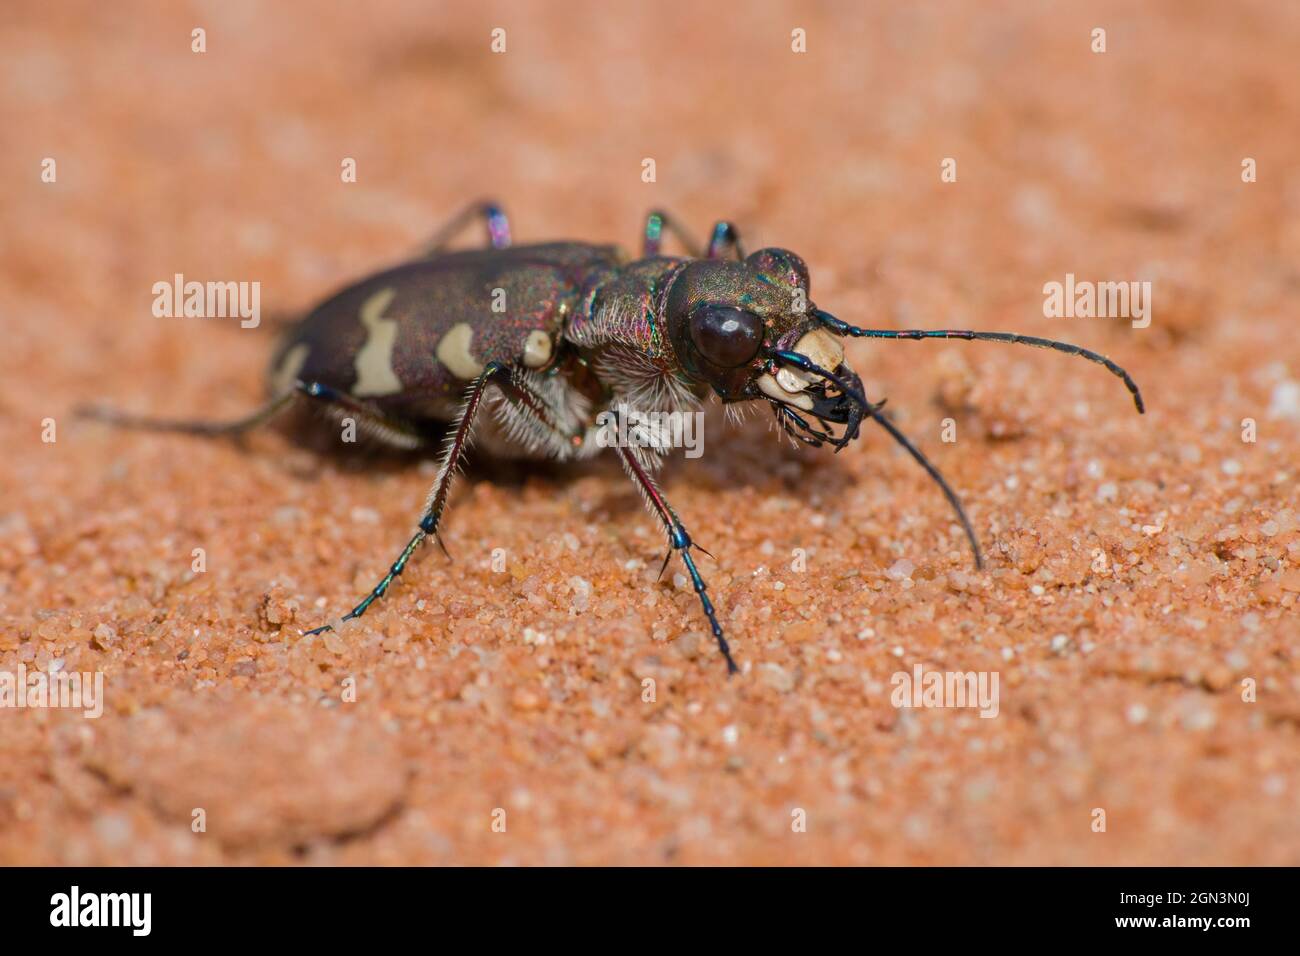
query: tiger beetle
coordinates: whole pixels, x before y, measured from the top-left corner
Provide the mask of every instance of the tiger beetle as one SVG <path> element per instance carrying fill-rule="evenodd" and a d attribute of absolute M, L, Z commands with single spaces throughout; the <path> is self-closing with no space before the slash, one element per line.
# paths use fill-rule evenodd
<path fill-rule="evenodd" d="M 223 423 L 142 418 L 92 409 L 89 416 L 127 426 L 214 436 L 237 435 L 266 422 L 296 402 L 315 403 L 391 445 L 412 450 L 443 439 L 437 472 L 415 532 L 381 581 L 341 619 L 356 619 L 385 594 L 427 536 L 437 540 L 452 480 L 461 466 L 477 424 L 483 446 L 493 455 L 574 460 L 594 456 L 604 444 L 597 435 L 611 413 L 695 410 L 710 392 L 726 404 L 765 401 L 783 432 L 806 445 L 841 450 L 856 439 L 864 418 L 879 424 L 937 483 L 958 517 L 979 570 L 983 563 L 974 531 L 954 491 L 918 448 L 865 395 L 860 377 L 844 363 L 843 338 L 989 340 L 1052 349 L 1099 363 L 1124 381 L 1140 413 L 1145 410 L 1138 387 L 1126 371 L 1096 352 L 1053 340 L 1004 332 L 869 329 L 853 326 L 811 304 L 808 269 L 798 254 L 770 247 L 745 256 L 737 229 L 727 221 L 716 223 L 702 255 L 685 230 L 660 210 L 647 215 L 641 259 L 629 262 L 616 246 L 571 242 L 512 245 L 507 216 L 492 203 L 478 203 L 451 220 L 415 258 L 339 291 L 291 328 L 272 359 L 269 402 L 247 417 Z M 700 551 L 653 478 L 665 450 L 653 444 L 624 442 L 616 449 L 625 470 L 668 535 L 669 548 L 660 575 L 674 553 L 680 555 L 730 674 L 738 671 L 692 551 Z M 486 224 L 487 248 L 446 252 L 453 238 L 477 219 Z M 683 258 L 660 253 L 666 231 L 690 253 Z M 305 634 L 331 630 L 329 622 Z"/>

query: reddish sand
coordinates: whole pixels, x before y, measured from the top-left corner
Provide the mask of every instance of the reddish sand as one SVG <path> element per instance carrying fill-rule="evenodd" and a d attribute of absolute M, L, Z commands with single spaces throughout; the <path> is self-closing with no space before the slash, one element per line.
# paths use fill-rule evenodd
<path fill-rule="evenodd" d="M 1300 863 L 1300 675 L 1297 668 L 1300 182 L 1299 7 L 1284 2 L 1048 4 L 735 4 L 477 4 L 435 12 L 428 3 L 47 4 L 9 1 L 0 15 L 3 229 L 0 239 L 0 673 L 39 668 L 105 674 L 103 718 L 51 709 L 0 710 L 0 863 L 1167 863 Z M 778 444 L 763 413 L 738 430 L 710 417 L 703 458 L 669 465 L 665 493 L 716 562 L 701 561 L 744 674 L 728 681 L 678 564 L 655 583 L 664 540 L 613 459 L 571 471 L 474 468 L 455 489 L 444 535 L 455 562 L 427 548 L 388 598 L 339 635 L 303 639 L 300 630 L 339 614 L 385 570 L 418 515 L 433 464 L 321 456 L 270 429 L 239 445 L 117 431 L 71 417 L 75 404 L 100 399 L 139 412 L 235 416 L 259 402 L 277 314 L 294 315 L 342 283 L 407 254 L 469 199 L 490 194 L 507 204 L 517 238 L 634 242 L 646 209 L 664 205 L 701 231 L 718 215 L 738 220 L 750 245 L 789 245 L 809 260 L 817 304 L 862 325 L 998 328 L 1067 339 L 1105 352 L 1133 372 L 1150 404 L 1142 418 L 1106 371 L 1050 352 L 963 343 L 853 343 L 848 358 L 964 497 L 990 564 L 977 575 L 943 497 L 878 428 L 840 456 Z M 263 324 L 152 316 L 152 287 L 174 276 L 261 281 Z M 1043 284 L 1065 278 L 1153 282 L 1153 320 L 1043 317 Z M 891 678 L 915 667 L 998 674 L 1000 713 L 892 707 Z M 192 28 L 206 28 L 207 53 L 190 52 Z M 1092 28 L 1107 29 L 1107 53 L 1090 50 Z M 343 158 L 357 160 L 358 182 L 340 182 Z M 506 28 L 506 53 L 490 52 L 492 28 Z M 957 159 L 957 182 L 939 181 L 944 157 Z M 807 30 L 807 54 L 790 51 L 793 29 Z"/>

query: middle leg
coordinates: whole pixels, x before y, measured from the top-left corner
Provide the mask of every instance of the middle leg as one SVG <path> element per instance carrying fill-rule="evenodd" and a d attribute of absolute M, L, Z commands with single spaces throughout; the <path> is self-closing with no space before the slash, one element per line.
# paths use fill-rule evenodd
<path fill-rule="evenodd" d="M 374 588 L 340 620 L 345 621 L 362 616 L 373 603 L 385 594 L 395 579 L 403 573 L 411 557 L 426 537 L 432 536 L 446 554 L 438 533 L 439 523 L 444 510 L 453 477 L 461 465 L 468 449 L 475 418 L 481 407 L 487 388 L 508 375 L 508 368 L 500 362 L 491 362 L 473 382 L 462 405 L 458 419 L 447 436 L 446 445 L 434 483 L 429 493 L 423 514 L 416 531 L 389 570 Z M 333 629 L 333 623 L 327 623 L 304 633 L 311 636 Z"/>

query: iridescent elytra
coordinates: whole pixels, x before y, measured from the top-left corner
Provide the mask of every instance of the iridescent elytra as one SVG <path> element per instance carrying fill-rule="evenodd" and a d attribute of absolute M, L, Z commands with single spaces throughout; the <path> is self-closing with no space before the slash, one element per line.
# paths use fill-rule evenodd
<path fill-rule="evenodd" d="M 962 330 L 891 330 L 854 327 L 812 304 L 806 263 L 791 251 L 771 247 L 746 255 L 734 225 L 717 222 L 703 251 L 666 213 L 653 212 L 647 217 L 641 258 L 629 261 L 615 246 L 572 242 L 513 245 L 506 215 L 493 203 L 476 203 L 446 225 L 417 257 L 352 284 L 320 304 L 289 330 L 271 360 L 269 402 L 243 419 L 220 423 L 136 417 L 92 408 L 85 414 L 120 425 L 214 436 L 241 434 L 300 402 L 317 403 L 391 445 L 414 449 L 441 443 L 437 473 L 411 538 L 381 580 L 341 620 L 359 617 L 389 589 L 427 536 L 437 540 L 450 486 L 473 437 L 492 456 L 573 460 L 593 456 L 610 444 L 599 439 L 611 416 L 694 410 L 711 395 L 724 403 L 766 402 L 784 433 L 802 445 L 842 449 L 856 439 L 865 418 L 882 426 L 938 483 L 960 520 L 978 568 L 983 566 L 976 535 L 954 492 L 932 464 L 864 394 L 861 379 L 844 361 L 843 338 L 980 340 L 1049 348 L 1101 364 L 1124 381 L 1140 413 L 1145 409 L 1137 386 L 1126 372 L 1104 356 L 1066 343 L 1011 333 Z M 612 447 L 669 539 L 664 568 L 674 553 L 682 560 L 730 674 L 738 670 L 693 553 L 699 550 L 653 477 L 668 448 L 653 437 Z M 466 225 L 478 220 L 487 225 L 487 248 L 450 252 L 445 247 Z M 672 233 L 689 254 L 671 257 L 660 252 L 665 230 Z"/>

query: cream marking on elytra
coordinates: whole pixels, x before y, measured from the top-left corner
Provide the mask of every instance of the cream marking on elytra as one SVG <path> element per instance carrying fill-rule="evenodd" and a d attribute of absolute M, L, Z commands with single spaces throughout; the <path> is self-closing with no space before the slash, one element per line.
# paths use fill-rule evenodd
<path fill-rule="evenodd" d="M 530 368 L 537 369 L 546 365 L 551 359 L 553 352 L 553 344 L 550 336 L 542 330 L 535 330 L 529 333 L 525 341 L 523 357 L 524 365 Z"/>
<path fill-rule="evenodd" d="M 356 396 L 381 396 L 399 393 L 403 386 L 392 368 L 392 357 L 397 337 L 399 322 L 384 318 L 383 314 L 396 295 L 396 290 L 390 287 L 375 292 L 363 304 L 360 311 L 360 320 L 367 330 L 367 338 L 355 357 L 354 365 L 358 380 L 350 392 Z"/>
<path fill-rule="evenodd" d="M 310 351 L 310 346 L 304 343 L 300 343 L 293 346 L 285 355 L 273 374 L 271 384 L 273 397 L 278 397 L 292 390 L 302 368 Z"/>
<path fill-rule="evenodd" d="M 462 322 L 455 325 L 440 339 L 435 353 L 437 358 L 457 378 L 468 381 L 476 378 L 484 371 L 484 365 L 474 358 L 471 352 L 473 330 L 469 323 Z"/>

